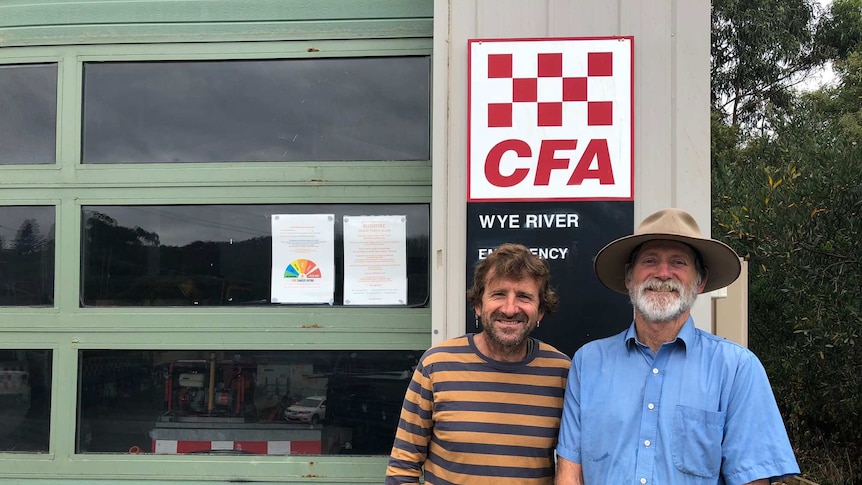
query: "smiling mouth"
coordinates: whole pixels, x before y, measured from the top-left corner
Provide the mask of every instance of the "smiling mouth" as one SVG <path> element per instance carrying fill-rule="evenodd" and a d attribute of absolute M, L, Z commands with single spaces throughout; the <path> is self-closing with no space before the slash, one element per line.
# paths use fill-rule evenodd
<path fill-rule="evenodd" d="M 654 284 L 646 287 L 645 289 L 652 292 L 661 293 L 679 293 L 679 290 L 676 285 L 669 282 L 658 282 Z"/>
<path fill-rule="evenodd" d="M 517 314 L 513 316 L 508 316 L 499 313 L 491 316 L 493 321 L 502 325 L 510 326 L 523 325 L 527 320 L 525 315 L 521 315 Z"/>

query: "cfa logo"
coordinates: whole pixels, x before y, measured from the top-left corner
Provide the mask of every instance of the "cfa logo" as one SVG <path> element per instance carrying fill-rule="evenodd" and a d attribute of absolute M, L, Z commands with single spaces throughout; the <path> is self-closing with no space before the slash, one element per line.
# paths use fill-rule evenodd
<path fill-rule="evenodd" d="M 519 200 L 630 200 L 632 196 L 632 90 L 632 40 L 629 36 L 608 38 L 570 39 L 469 40 L 469 106 L 468 201 Z"/>
<path fill-rule="evenodd" d="M 601 185 L 614 185 L 614 176 L 607 141 L 602 139 L 589 140 L 589 143 L 572 171 L 569 158 L 557 158 L 557 151 L 577 149 L 578 140 L 542 140 L 540 147 L 532 185 L 537 186 L 550 186 L 551 173 L 556 170 L 571 172 L 566 182 L 567 186 L 580 185 L 588 178 L 597 180 Z M 485 161 L 484 172 L 486 180 L 492 185 L 503 188 L 516 186 L 524 181 L 531 172 L 531 168 L 516 168 L 509 174 L 504 174 L 501 168 L 504 153 L 511 151 L 521 158 L 531 159 L 532 155 L 531 146 L 522 140 L 510 139 L 499 143 L 490 150 Z"/>

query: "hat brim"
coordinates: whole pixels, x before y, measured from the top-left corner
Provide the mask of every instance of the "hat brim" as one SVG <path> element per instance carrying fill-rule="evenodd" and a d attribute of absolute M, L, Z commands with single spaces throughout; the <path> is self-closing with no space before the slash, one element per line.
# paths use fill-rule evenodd
<path fill-rule="evenodd" d="M 599 280 L 607 287 L 616 292 L 628 295 L 628 290 L 625 284 L 625 267 L 629 262 L 632 252 L 640 245 L 646 242 L 656 240 L 666 240 L 682 242 L 692 247 L 700 253 L 704 265 L 707 269 L 707 281 L 703 293 L 728 286 L 738 278 L 741 271 L 741 264 L 739 258 L 732 248 L 722 242 L 710 239 L 696 238 L 672 234 L 661 234 L 652 233 L 626 236 L 609 243 L 597 253 L 594 262 L 594 270 Z"/>

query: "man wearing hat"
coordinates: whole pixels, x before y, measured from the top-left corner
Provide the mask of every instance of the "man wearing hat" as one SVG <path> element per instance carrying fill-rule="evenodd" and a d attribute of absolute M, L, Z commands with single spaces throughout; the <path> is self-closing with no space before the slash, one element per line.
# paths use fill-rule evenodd
<path fill-rule="evenodd" d="M 757 357 L 742 346 L 697 329 L 689 313 L 697 295 L 730 285 L 740 274 L 739 256 L 726 244 L 703 237 L 692 215 L 678 209 L 663 209 L 647 217 L 633 235 L 617 239 L 598 252 L 593 267 L 600 281 L 611 290 L 629 295 L 634 309 L 634 323 L 621 334 L 586 344 L 576 352 L 569 374 L 558 446 L 557 485 L 654 484 L 767 484 L 773 478 L 800 472 L 765 372 Z"/>

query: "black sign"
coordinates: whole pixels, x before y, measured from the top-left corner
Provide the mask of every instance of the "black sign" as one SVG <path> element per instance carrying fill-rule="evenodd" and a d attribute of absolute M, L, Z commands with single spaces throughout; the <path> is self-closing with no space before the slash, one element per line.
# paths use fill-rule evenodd
<path fill-rule="evenodd" d="M 467 287 L 471 287 L 474 266 L 497 246 L 507 242 L 524 244 L 535 254 L 549 262 L 552 284 L 560 296 L 560 307 L 557 313 L 545 316 L 533 336 L 554 346 L 570 356 L 586 342 L 618 333 L 630 325 L 632 318 L 632 309 L 627 297 L 605 288 L 597 279 L 593 270 L 593 259 L 598 251 L 613 239 L 633 233 L 633 201 L 613 202 L 522 202 L 467 203 Z M 465 332 L 475 332 L 475 311 L 468 302 Z"/>

